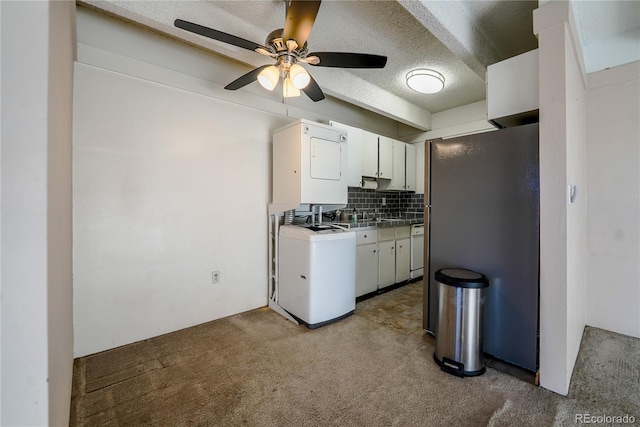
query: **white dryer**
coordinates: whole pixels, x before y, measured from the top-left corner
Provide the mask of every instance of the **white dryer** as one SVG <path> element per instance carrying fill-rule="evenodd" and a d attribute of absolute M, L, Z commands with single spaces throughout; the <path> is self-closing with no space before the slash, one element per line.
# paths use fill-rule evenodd
<path fill-rule="evenodd" d="M 272 203 L 289 205 L 296 207 L 302 204 L 326 204 L 346 205 L 348 200 L 347 173 L 347 133 L 334 127 L 305 120 L 299 120 L 273 132 L 273 194 Z"/>
<path fill-rule="evenodd" d="M 355 233 L 344 229 L 329 225 L 307 226 L 284 225 L 279 228 L 278 261 L 278 305 L 288 312 L 303 324 L 312 329 L 343 318 L 353 313 L 355 309 L 355 286 L 356 242 Z"/>

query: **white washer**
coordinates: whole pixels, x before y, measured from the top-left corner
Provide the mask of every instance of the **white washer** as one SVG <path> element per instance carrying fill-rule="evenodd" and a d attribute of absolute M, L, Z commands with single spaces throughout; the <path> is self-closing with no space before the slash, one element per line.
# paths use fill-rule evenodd
<path fill-rule="evenodd" d="M 312 329 L 330 322 L 338 320 L 353 313 L 355 309 L 355 286 L 356 240 L 355 233 L 329 225 L 306 227 L 286 225 L 280 227 L 279 235 L 278 304 L 302 323 Z"/>

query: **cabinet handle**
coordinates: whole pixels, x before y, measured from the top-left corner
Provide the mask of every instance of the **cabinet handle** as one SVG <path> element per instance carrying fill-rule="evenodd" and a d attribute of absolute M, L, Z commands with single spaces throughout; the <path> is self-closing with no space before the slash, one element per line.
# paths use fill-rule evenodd
<path fill-rule="evenodd" d="M 376 253 L 376 250 L 374 250 L 373 253 Z"/>
<path fill-rule="evenodd" d="M 392 251 L 394 248 L 395 247 L 391 247 Z"/>
<path fill-rule="evenodd" d="M 367 235 L 364 235 L 364 238 L 367 238 Z"/>

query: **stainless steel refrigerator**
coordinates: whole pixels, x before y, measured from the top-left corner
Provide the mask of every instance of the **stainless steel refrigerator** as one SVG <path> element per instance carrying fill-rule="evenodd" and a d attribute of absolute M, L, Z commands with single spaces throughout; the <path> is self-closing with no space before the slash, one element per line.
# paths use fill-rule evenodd
<path fill-rule="evenodd" d="M 488 277 L 490 284 L 485 293 L 483 352 L 535 372 L 538 368 L 539 256 L 539 187 L 538 124 L 531 124 L 486 133 L 445 140 L 431 141 L 429 149 L 429 191 L 425 208 L 428 219 L 428 278 L 425 282 L 425 328 L 433 333 L 437 332 L 438 308 L 438 289 L 433 274 L 441 268 L 456 267 L 477 271 Z"/>

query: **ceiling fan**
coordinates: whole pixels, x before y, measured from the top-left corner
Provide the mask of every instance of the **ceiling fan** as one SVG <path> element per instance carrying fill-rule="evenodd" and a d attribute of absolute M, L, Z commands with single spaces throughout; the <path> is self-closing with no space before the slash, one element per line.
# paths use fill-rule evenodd
<path fill-rule="evenodd" d="M 179 19 L 174 20 L 174 26 L 193 33 L 259 53 L 277 60 L 275 65 L 264 65 L 253 70 L 224 87 L 229 90 L 237 90 L 257 80 L 265 89 L 274 90 L 281 78 L 283 82 L 283 97 L 300 96 L 300 89 L 316 103 L 326 97 L 316 82 L 299 62 L 314 66 L 345 68 L 384 68 L 388 57 L 378 55 L 357 53 L 335 52 L 308 52 L 307 40 L 316 18 L 320 6 L 321 0 L 286 0 L 286 14 L 284 28 L 272 31 L 266 38 L 265 46 L 230 34 Z"/>

